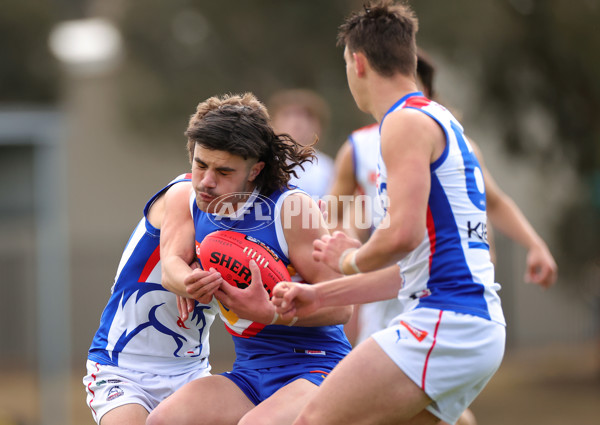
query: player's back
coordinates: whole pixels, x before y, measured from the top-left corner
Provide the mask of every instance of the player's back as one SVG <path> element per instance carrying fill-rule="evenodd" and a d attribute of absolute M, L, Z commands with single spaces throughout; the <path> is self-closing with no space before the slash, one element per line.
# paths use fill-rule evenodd
<path fill-rule="evenodd" d="M 446 309 L 475 315 L 504 324 L 504 320 L 497 291 L 500 287 L 494 280 L 494 269 L 490 259 L 485 229 L 487 221 L 485 205 L 485 189 L 479 164 L 468 141 L 464 135 L 462 127 L 447 109 L 416 92 L 403 97 L 391 110 L 405 108 L 417 109 L 429 116 L 441 126 L 446 136 L 446 146 L 440 157 L 431 164 L 431 185 L 428 205 L 426 233 L 421 244 L 412 252 L 399 262 L 406 283 L 399 293 L 399 298 L 406 308 L 427 307 Z M 381 177 L 380 193 L 387 191 L 385 164 L 381 160 Z"/>

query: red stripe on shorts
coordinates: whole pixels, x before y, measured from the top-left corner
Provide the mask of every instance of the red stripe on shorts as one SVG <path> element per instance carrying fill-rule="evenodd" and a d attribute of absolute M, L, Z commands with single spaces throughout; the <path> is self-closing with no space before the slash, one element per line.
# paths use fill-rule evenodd
<path fill-rule="evenodd" d="M 89 402 L 88 404 L 94 415 L 95 416 L 98 414 L 92 406 L 92 402 L 93 402 L 95 397 L 95 393 L 91 388 L 92 382 L 89 382 L 87 386 L 88 391 L 91 393 L 92 397 Z M 95 364 L 97 371 L 99 371 L 99 365 L 100 364 L 96 363 Z M 94 383 L 96 380 L 96 375 L 94 374 L 92 374 L 93 379 L 94 377 Z"/>
<path fill-rule="evenodd" d="M 433 336 L 433 342 L 429 350 L 425 360 L 425 363 L 423 372 L 421 388 L 425 391 L 425 386 L 427 369 L 430 356 L 436 344 L 437 339 L 437 335 L 443 312 L 441 309 L 439 315 L 438 319 Z"/>

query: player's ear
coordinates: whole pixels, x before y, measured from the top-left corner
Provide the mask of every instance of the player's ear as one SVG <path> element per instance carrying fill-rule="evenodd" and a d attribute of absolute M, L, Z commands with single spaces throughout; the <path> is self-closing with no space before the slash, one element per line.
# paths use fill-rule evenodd
<path fill-rule="evenodd" d="M 252 166 L 248 177 L 248 181 L 254 181 L 257 176 L 261 172 L 265 165 L 264 161 L 259 161 Z"/>
<path fill-rule="evenodd" d="M 365 74 L 366 67 L 367 63 L 367 59 L 365 55 L 361 52 L 353 52 L 352 55 L 355 65 L 356 72 L 358 77 L 363 77 Z"/>

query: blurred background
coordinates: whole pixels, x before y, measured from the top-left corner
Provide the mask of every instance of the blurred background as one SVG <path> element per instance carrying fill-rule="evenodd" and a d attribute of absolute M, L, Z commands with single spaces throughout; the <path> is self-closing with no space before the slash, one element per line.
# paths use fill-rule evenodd
<path fill-rule="evenodd" d="M 321 94 L 332 108 L 330 123 L 317 147 L 333 157 L 351 131 L 372 121 L 357 109 L 347 88 L 342 49 L 335 46 L 337 27 L 350 12 L 362 6 L 361 0 L 258 1 L 146 0 L 3 0 L 0 22 L 0 424 L 93 424 L 81 382 L 87 351 L 111 287 L 121 253 L 147 199 L 174 176 L 189 169 L 183 132 L 198 102 L 218 93 L 253 91 L 262 101 L 281 88 L 309 88 Z M 453 1 L 417 0 L 410 2 L 420 19 L 419 45 L 427 51 L 437 66 L 436 90 L 443 103 L 459 116 L 468 133 L 480 146 L 492 175 L 523 211 L 548 244 L 559 265 L 559 281 L 548 291 L 524 283 L 525 250 L 497 233 L 497 277 L 508 323 L 508 343 L 505 363 L 472 407 L 480 424 L 596 424 L 600 413 L 600 82 L 600 0 L 521 0 Z M 227 370 L 233 359 L 230 339 L 217 321 L 211 335 L 213 371 Z"/>

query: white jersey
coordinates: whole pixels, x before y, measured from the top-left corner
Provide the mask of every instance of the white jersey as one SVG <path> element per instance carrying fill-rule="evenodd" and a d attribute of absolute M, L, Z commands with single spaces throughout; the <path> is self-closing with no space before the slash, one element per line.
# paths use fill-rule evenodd
<path fill-rule="evenodd" d="M 151 225 L 146 218 L 151 204 L 170 187 L 179 182 L 190 181 L 191 174 L 179 176 L 151 198 L 145 206 L 144 215 L 131 235 L 123 253 L 111 291 L 111 296 L 102 314 L 99 327 L 92 342 L 87 359 L 100 364 L 119 367 L 135 371 L 159 373 L 163 375 L 178 375 L 197 369 L 209 355 L 209 329 L 218 310 L 216 302 L 206 305 L 197 303 L 185 324 L 179 317 L 175 295 L 167 290 L 161 285 L 160 241 L 160 230 Z"/>
<path fill-rule="evenodd" d="M 498 292 L 500 285 L 494 282 L 494 268 L 490 258 L 486 232 L 486 206 L 485 189 L 481 169 L 470 145 L 464 135 L 462 127 L 447 109 L 416 92 L 406 95 L 395 104 L 387 113 L 403 108 L 412 108 L 423 112 L 436 121 L 446 133 L 446 145 L 443 153 L 431 166 L 431 186 L 427 209 L 426 232 L 420 245 L 399 262 L 403 279 L 403 285 L 397 297 L 403 306 L 402 311 L 423 307 L 466 313 L 505 324 Z M 382 157 L 379 163 L 378 190 L 383 201 L 387 198 L 387 171 Z"/>
<path fill-rule="evenodd" d="M 316 159 L 311 163 L 308 162 L 303 164 L 304 170 L 298 166 L 293 170 L 297 173 L 298 177 L 291 176 L 289 183 L 290 185 L 297 186 L 302 189 L 315 199 L 321 198 L 328 194 L 333 183 L 334 171 L 334 164 L 332 159 L 327 155 L 319 151 L 315 151 Z"/>
<path fill-rule="evenodd" d="M 378 194 L 377 187 L 378 162 L 380 154 L 380 145 L 379 126 L 375 123 L 352 132 L 348 139 L 352 147 L 352 154 L 354 175 L 358 185 L 358 194 L 356 201 L 362 203 L 364 217 L 361 222 L 364 221 L 371 225 L 371 232 L 375 229 L 382 219 L 384 214 Z M 364 201 L 360 200 L 364 196 Z"/>
<path fill-rule="evenodd" d="M 355 178 L 359 186 L 360 193 L 368 196 L 373 199 L 377 199 L 377 180 L 378 164 L 380 149 L 379 125 L 375 123 L 356 130 L 351 133 L 348 139 L 352 147 L 352 153 L 354 173 Z"/>

